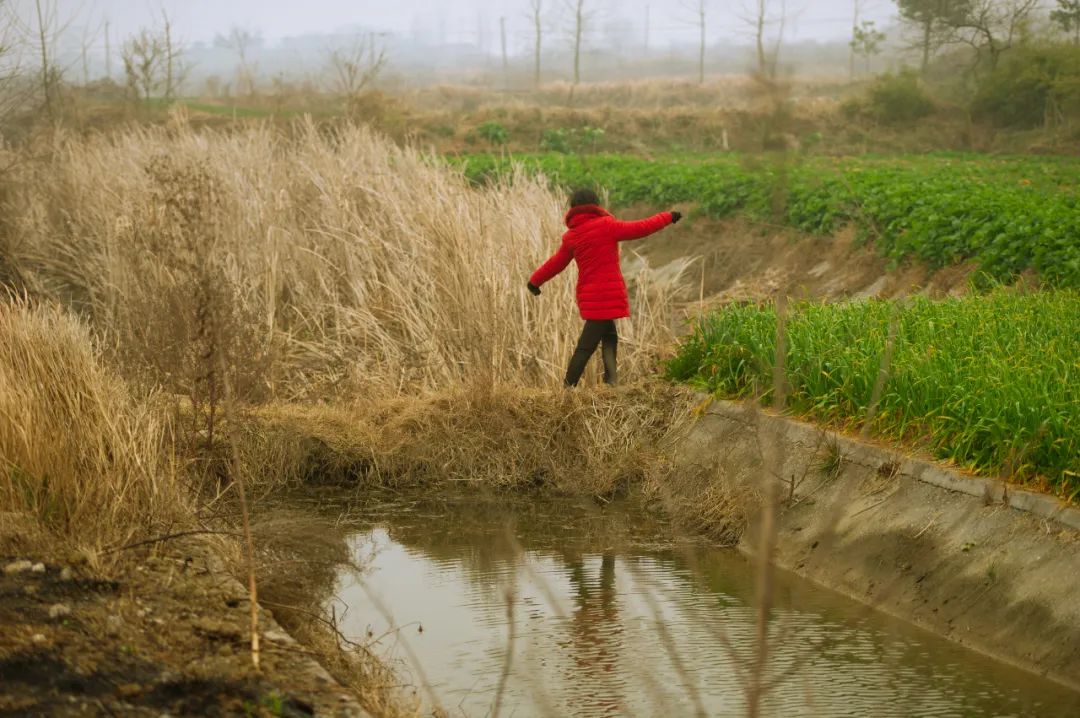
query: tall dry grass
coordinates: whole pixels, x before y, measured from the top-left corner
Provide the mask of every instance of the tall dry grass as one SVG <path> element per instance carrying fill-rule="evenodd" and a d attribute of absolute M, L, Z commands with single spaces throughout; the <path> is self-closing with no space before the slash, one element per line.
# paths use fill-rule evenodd
<path fill-rule="evenodd" d="M 183 516 L 186 504 L 165 448 L 168 428 L 157 405 L 133 398 L 122 381 L 105 367 L 93 349 L 87 328 L 69 313 L 56 306 L 32 306 L 22 300 L 0 302 L 0 514 L 32 516 L 36 526 L 68 539 L 75 548 L 93 549 L 127 540 L 138 531 L 155 530 Z"/>
<path fill-rule="evenodd" d="M 192 131 L 180 117 L 167 128 L 133 129 L 115 136 L 62 141 L 49 162 L 20 169 L 9 205 L 9 260 L 32 293 L 61 299 L 85 314 L 93 326 L 108 336 L 113 354 L 131 375 L 144 376 L 178 393 L 197 393 L 213 380 L 207 356 L 220 352 L 239 396 L 261 400 L 396 394 L 480 383 L 555 387 L 580 329 L 569 277 L 554 283 L 541 299 L 532 298 L 523 287 L 528 274 L 558 245 L 564 201 L 538 180 L 519 175 L 481 191 L 436 159 L 399 147 L 359 126 L 325 131 L 304 123 L 285 133 L 268 127 L 228 133 Z M 667 297 L 642 286 L 635 288 L 636 319 L 623 327 L 625 375 L 651 372 L 653 351 L 669 342 Z"/>

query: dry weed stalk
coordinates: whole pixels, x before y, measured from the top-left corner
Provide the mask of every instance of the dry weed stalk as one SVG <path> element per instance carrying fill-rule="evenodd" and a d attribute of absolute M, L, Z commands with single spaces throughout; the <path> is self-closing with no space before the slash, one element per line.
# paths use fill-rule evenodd
<path fill-rule="evenodd" d="M 517 589 L 516 585 L 517 573 L 519 563 L 527 563 L 527 559 L 523 559 L 523 553 L 515 537 L 513 525 L 508 523 L 505 529 L 505 540 L 507 545 L 512 553 L 512 562 L 516 570 L 509 575 L 505 588 L 504 599 L 506 606 L 507 631 L 507 642 L 504 652 L 503 663 L 500 674 L 491 711 L 492 718 L 500 717 L 505 692 L 511 674 L 514 652 L 517 638 L 516 623 L 516 613 Z"/>
<path fill-rule="evenodd" d="M 747 699 L 747 715 L 751 718 L 761 715 L 764 698 L 770 687 L 765 675 L 769 665 L 770 647 L 769 629 L 772 619 L 775 577 L 775 554 L 779 536 L 780 490 L 784 460 L 780 423 L 764 421 L 760 410 L 755 410 L 762 463 L 763 503 L 759 521 L 759 537 L 755 548 L 757 571 L 757 615 L 753 661 L 748 672 Z M 773 411 L 780 414 L 786 405 L 787 386 L 786 375 L 787 341 L 786 326 L 788 305 L 786 292 L 781 292 L 777 299 L 777 320 L 773 382 Z"/>
<path fill-rule="evenodd" d="M 246 568 L 250 609 L 250 650 L 253 667 L 257 672 L 260 668 L 260 650 L 258 589 L 256 575 L 255 550 L 244 475 L 240 465 L 240 458 L 235 437 L 231 437 L 229 442 L 230 450 L 230 476 L 236 489 L 240 507 L 244 546 L 246 555 Z M 226 378 L 224 385 L 224 407 L 226 418 L 230 431 L 234 431 L 238 423 L 234 417 L 235 406 L 230 384 Z M 223 357 L 217 356 L 221 375 L 226 376 Z"/>

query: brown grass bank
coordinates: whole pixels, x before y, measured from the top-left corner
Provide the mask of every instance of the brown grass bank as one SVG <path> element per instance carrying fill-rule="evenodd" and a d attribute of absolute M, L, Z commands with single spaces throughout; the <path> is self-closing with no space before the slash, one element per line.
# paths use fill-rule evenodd
<path fill-rule="evenodd" d="M 31 556 L 47 565 L 43 572 L 5 573 L 0 579 L 6 598 L 0 598 L 0 670 L 7 681 L 0 693 L 0 706 L 66 713 L 68 694 L 48 688 L 45 674 L 25 666 L 47 666 L 76 692 L 116 683 L 121 687 L 89 704 L 77 696 L 70 709 L 144 710 L 272 715 L 276 705 L 300 707 L 326 700 L 326 686 L 289 656 L 312 654 L 375 715 L 414 716 L 418 705 L 378 656 L 363 645 L 342 646 L 332 625 L 317 613 L 338 567 L 351 559 L 329 527 L 296 521 L 272 504 L 257 505 L 254 530 L 261 602 L 304 646 L 290 645 L 264 617 L 262 670 L 254 672 L 246 653 L 246 596 L 221 569 L 242 575 L 246 564 L 229 483 L 215 486 L 182 451 L 192 445 L 176 438 L 188 419 L 169 420 L 173 410 L 162 402 L 140 402 L 103 360 L 84 324 L 57 305 L 32 306 L 22 301 L 5 304 L 0 324 L 5 341 L 0 367 L 5 386 L 19 389 L 3 394 L 3 455 L 1 559 Z M 647 382 L 615 390 L 567 391 L 484 386 L 338 405 L 266 405 L 232 413 L 237 465 L 260 495 L 325 482 L 350 482 L 358 489 L 455 488 L 583 494 L 605 501 L 634 490 L 659 491 L 671 461 L 666 440 L 689 414 L 686 390 Z M 50 605 L 62 604 L 75 618 L 65 624 L 51 619 Z M 79 546 L 83 557 L 73 561 L 67 546 Z M 204 537 L 183 536 L 189 529 L 207 533 Z M 322 546 L 313 562 L 313 540 Z"/>
<path fill-rule="evenodd" d="M 493 490 L 540 491 L 608 497 L 660 481 L 668 462 L 669 439 L 677 434 L 688 418 L 692 394 L 685 389 L 655 382 L 644 382 L 619 388 L 577 391 L 525 389 L 513 386 L 463 388 L 440 393 L 332 406 L 271 405 L 254 410 L 242 419 L 242 429 L 236 432 L 241 463 L 254 482 L 270 487 L 295 487 L 322 483 L 341 484 L 363 488 L 410 488 L 475 487 Z"/>

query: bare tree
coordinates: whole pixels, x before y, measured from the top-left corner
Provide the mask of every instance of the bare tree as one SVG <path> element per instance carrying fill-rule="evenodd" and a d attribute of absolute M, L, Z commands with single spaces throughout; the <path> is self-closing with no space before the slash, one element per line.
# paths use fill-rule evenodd
<path fill-rule="evenodd" d="M 144 29 L 125 40 L 121 47 L 121 55 L 127 85 L 136 101 L 147 103 L 155 96 L 161 96 L 167 103 L 175 99 L 189 70 L 182 58 L 182 48 L 175 38 L 171 18 L 162 7 L 162 25 L 155 29 Z"/>
<path fill-rule="evenodd" d="M 541 83 L 543 36 L 544 29 L 543 20 L 543 0 L 529 0 L 530 18 L 533 30 L 534 50 L 534 85 L 538 87 Z"/>
<path fill-rule="evenodd" d="M 970 0 L 963 13 L 956 17 L 945 18 L 955 40 L 969 45 L 974 48 L 980 58 L 988 57 L 991 71 L 996 68 L 1002 54 L 1012 48 L 1028 25 L 1032 15 L 1040 6 L 1042 0 Z"/>
<path fill-rule="evenodd" d="M 698 76 L 699 84 L 704 84 L 705 78 L 705 65 L 707 34 L 707 0 L 683 0 L 682 7 L 693 15 L 693 19 L 689 22 L 697 28 L 699 35 L 699 49 Z"/>
<path fill-rule="evenodd" d="M 166 81 L 167 49 L 162 35 L 143 28 L 139 33 L 128 38 L 121 46 L 121 56 L 124 67 L 127 84 L 135 100 L 147 103 L 162 89 Z"/>
<path fill-rule="evenodd" d="M 0 0 L 0 120 L 6 117 L 26 100 L 26 92 L 22 81 L 21 40 L 15 16 L 8 0 Z"/>
<path fill-rule="evenodd" d="M 41 95 L 41 100 L 47 119 L 56 121 L 60 111 L 62 79 L 71 66 L 61 64 L 56 48 L 62 35 L 66 33 L 79 15 L 76 11 L 62 20 L 57 0 L 34 0 L 29 3 L 28 12 L 20 12 L 10 5 L 5 8 L 5 21 L 10 32 L 21 36 L 20 53 L 27 59 L 34 57 L 40 65 L 33 75 L 34 90 Z"/>
<path fill-rule="evenodd" d="M 335 87 L 340 93 L 350 96 L 357 94 L 374 82 L 385 67 L 386 61 L 385 52 L 382 46 L 378 47 L 374 36 L 370 33 L 363 36 L 357 35 L 348 46 L 333 50 L 329 53 L 328 61 L 333 72 Z"/>
<path fill-rule="evenodd" d="M 163 93 L 166 101 L 171 102 L 175 99 L 187 77 L 189 68 L 182 58 L 183 52 L 183 46 L 174 35 L 172 21 L 163 5 L 161 9 L 162 23 L 161 40 L 164 52 L 165 75 Z"/>
<path fill-rule="evenodd" d="M 256 47 L 261 40 L 258 35 L 244 28 L 233 27 L 228 35 L 215 37 L 215 45 L 222 48 L 231 50 L 237 54 L 239 61 L 239 73 L 241 83 L 245 90 L 247 95 L 253 95 L 255 91 L 254 72 L 254 67 L 250 61 L 251 50 Z"/>
<path fill-rule="evenodd" d="M 774 76 L 777 67 L 787 20 L 787 0 L 753 0 L 748 4 L 743 4 L 741 19 L 748 26 L 754 38 L 758 70 L 761 76 Z M 776 27 L 776 37 L 772 49 L 767 47 L 770 27 Z"/>
<path fill-rule="evenodd" d="M 569 34 L 573 49 L 573 86 L 580 84 L 581 74 L 581 53 L 587 25 L 592 19 L 592 12 L 586 9 L 586 0 L 567 0 L 567 6 L 572 15 L 572 24 L 569 30 Z"/>
<path fill-rule="evenodd" d="M 40 69 L 39 80 L 46 114 L 51 119 L 55 119 L 58 111 L 60 85 L 62 78 L 62 71 L 56 61 L 54 50 L 56 41 L 62 30 L 55 4 L 49 0 L 35 0 L 35 6 L 37 52 L 40 59 Z"/>
<path fill-rule="evenodd" d="M 853 0 L 852 27 L 851 39 L 849 45 L 850 49 L 849 56 L 849 80 L 854 82 L 856 75 L 856 54 L 855 43 L 858 32 L 864 0 Z"/>
<path fill-rule="evenodd" d="M 500 17 L 500 42 L 501 48 L 502 70 L 505 83 L 508 79 L 509 65 L 507 41 L 506 22 L 506 16 Z"/>
<path fill-rule="evenodd" d="M 755 39 L 759 73 L 763 76 L 767 74 L 767 60 L 764 43 L 766 27 L 768 20 L 768 0 L 757 0 L 757 12 L 754 18 Z"/>
<path fill-rule="evenodd" d="M 111 23 L 107 18 L 104 23 L 105 60 L 105 77 L 111 80 L 113 77 L 112 54 L 111 37 Z"/>
<path fill-rule="evenodd" d="M 81 37 L 80 49 L 80 53 L 82 76 L 82 83 L 84 87 L 89 84 L 90 80 L 89 57 L 89 51 L 101 29 L 100 24 L 96 29 L 87 24 L 83 29 Z"/>

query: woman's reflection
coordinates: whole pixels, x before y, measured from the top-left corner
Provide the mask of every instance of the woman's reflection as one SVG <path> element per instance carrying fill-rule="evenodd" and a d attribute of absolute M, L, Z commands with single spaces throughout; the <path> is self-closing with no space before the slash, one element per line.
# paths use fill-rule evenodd
<path fill-rule="evenodd" d="M 623 627 L 620 620 L 616 584 L 616 560 L 613 553 L 605 553 L 601 556 L 599 581 L 590 580 L 585 557 L 578 555 L 565 557 L 572 589 L 575 607 L 570 623 L 570 640 L 563 644 L 570 650 L 571 660 L 567 684 L 571 689 L 574 713 L 579 715 L 604 716 L 620 714 L 624 706 L 618 667 L 622 644 Z"/>

